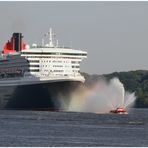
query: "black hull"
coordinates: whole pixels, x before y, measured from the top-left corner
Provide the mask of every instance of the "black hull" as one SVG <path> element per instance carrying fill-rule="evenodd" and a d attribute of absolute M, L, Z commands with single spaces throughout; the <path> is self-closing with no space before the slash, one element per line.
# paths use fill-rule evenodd
<path fill-rule="evenodd" d="M 42 110 L 46 109 L 53 110 L 61 110 L 65 109 L 62 104 L 64 98 L 65 107 L 68 106 L 70 100 L 70 96 L 71 92 L 75 90 L 82 82 L 74 82 L 66 81 L 64 82 L 58 82 L 41 84 L 29 85 L 15 86 L 3 87 L 5 86 L 0 86 L 0 109 L 21 109 Z"/>

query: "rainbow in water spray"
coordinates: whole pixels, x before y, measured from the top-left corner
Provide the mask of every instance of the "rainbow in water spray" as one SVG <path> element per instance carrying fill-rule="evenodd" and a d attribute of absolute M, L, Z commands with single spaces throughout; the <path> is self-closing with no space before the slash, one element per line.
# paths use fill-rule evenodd
<path fill-rule="evenodd" d="M 124 85 L 122 84 L 118 78 L 113 78 L 108 82 L 104 80 L 100 80 L 96 83 L 90 87 L 82 87 L 77 90 L 77 92 L 74 92 L 71 96 L 71 100 L 68 109 L 70 111 L 93 112 L 94 113 L 111 113 L 109 112 L 116 113 L 127 113 L 134 103 L 136 99 L 135 93 L 132 93 L 125 91 Z"/>

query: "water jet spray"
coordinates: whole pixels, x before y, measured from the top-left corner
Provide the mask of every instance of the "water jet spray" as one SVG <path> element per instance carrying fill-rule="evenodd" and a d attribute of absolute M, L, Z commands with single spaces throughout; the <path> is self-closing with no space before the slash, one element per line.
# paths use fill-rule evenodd
<path fill-rule="evenodd" d="M 127 111 L 125 111 L 134 104 L 136 97 L 135 98 L 135 93 L 132 93 L 126 92 L 123 85 L 118 78 L 114 78 L 109 81 L 109 82 L 105 80 L 99 80 L 90 86 L 84 86 L 78 89 L 71 95 L 71 100 L 69 105 L 68 108 L 69 111 L 91 112 L 96 113 L 122 113 L 127 114 Z"/>

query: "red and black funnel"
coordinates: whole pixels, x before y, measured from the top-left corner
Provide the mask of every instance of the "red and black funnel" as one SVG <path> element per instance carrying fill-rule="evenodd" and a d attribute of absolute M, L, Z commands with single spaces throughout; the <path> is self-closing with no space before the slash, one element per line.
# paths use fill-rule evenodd
<path fill-rule="evenodd" d="M 23 48 L 24 50 L 26 45 L 24 41 L 23 43 L 22 37 L 23 39 L 22 33 L 13 33 L 12 38 L 11 36 L 11 41 L 7 40 L 9 41 L 5 44 L 4 49 L 4 54 L 10 53 L 13 52 L 18 52 L 22 50 Z"/>

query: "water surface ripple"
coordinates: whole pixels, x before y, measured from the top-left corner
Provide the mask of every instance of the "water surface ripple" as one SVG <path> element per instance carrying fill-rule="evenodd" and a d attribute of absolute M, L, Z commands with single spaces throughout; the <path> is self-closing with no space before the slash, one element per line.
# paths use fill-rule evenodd
<path fill-rule="evenodd" d="M 38 111 L 26 111 L 4 110 L 0 110 L 0 146 L 148 146 L 148 109 L 132 109 L 130 115 L 105 114 L 82 113 L 68 112 L 60 112 Z"/>

